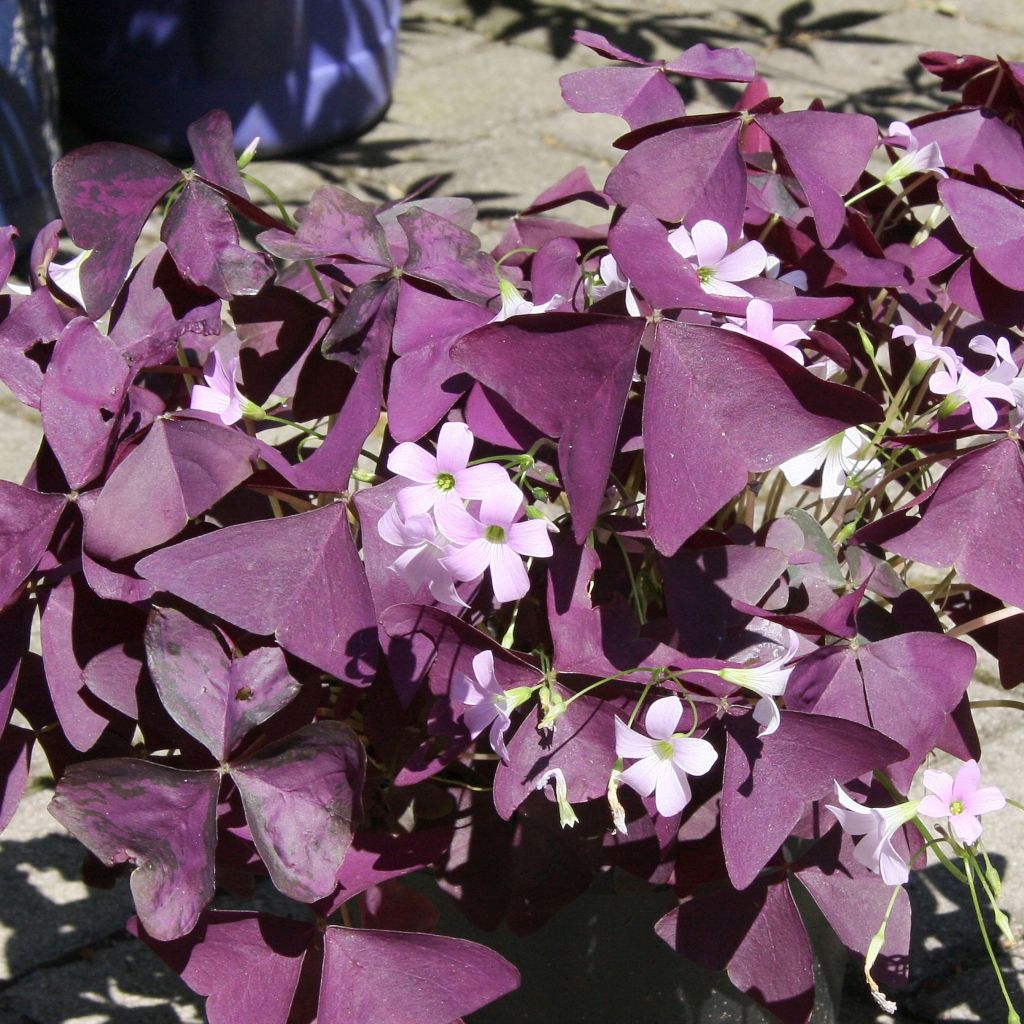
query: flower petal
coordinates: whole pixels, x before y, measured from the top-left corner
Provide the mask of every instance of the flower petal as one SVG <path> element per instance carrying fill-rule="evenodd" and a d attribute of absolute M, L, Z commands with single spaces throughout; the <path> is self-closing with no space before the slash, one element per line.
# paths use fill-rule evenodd
<path fill-rule="evenodd" d="M 645 716 L 644 725 L 645 731 L 653 738 L 657 740 L 670 740 L 678 726 L 683 713 L 683 703 L 677 696 L 671 695 L 657 699 L 651 704 Z"/>
<path fill-rule="evenodd" d="M 648 796 L 655 791 L 663 765 L 668 763 L 652 753 L 625 769 L 620 776 L 620 781 L 629 786 L 642 796 Z"/>
<path fill-rule="evenodd" d="M 481 500 L 481 506 L 479 512 L 479 519 L 485 525 L 498 525 L 507 531 L 518 517 L 523 504 L 523 494 L 511 481 L 506 478 L 506 485 L 489 491 Z"/>
<path fill-rule="evenodd" d="M 453 575 L 455 579 L 465 581 L 474 580 L 481 576 L 487 568 L 490 560 L 490 545 L 487 541 L 480 539 L 465 546 L 452 549 L 449 554 L 440 560 L 442 566 Z"/>
<path fill-rule="evenodd" d="M 690 232 L 697 259 L 698 267 L 718 267 L 728 251 L 728 235 L 725 228 L 718 222 L 708 219 L 697 221 Z"/>
<path fill-rule="evenodd" d="M 753 711 L 753 717 L 761 726 L 757 736 L 761 738 L 773 734 L 778 728 L 781 722 L 781 715 L 778 707 L 773 698 L 769 696 L 763 696 L 756 704 Z"/>
<path fill-rule="evenodd" d="M 434 507 L 441 493 L 434 483 L 415 483 L 401 489 L 396 496 L 396 503 L 403 520 L 408 521 L 414 517 L 428 512 Z"/>
<path fill-rule="evenodd" d="M 441 427 L 438 437 L 436 460 L 437 472 L 453 475 L 467 467 L 475 438 L 467 425 L 463 423 L 447 422 Z"/>
<path fill-rule="evenodd" d="M 728 281 L 746 281 L 758 276 L 764 271 L 767 260 L 767 254 L 763 246 L 758 241 L 749 241 L 732 253 L 725 256 L 717 264 L 715 271 L 716 278 Z"/>
<path fill-rule="evenodd" d="M 999 810 L 1005 807 L 1007 802 L 1005 797 L 999 788 L 994 786 L 980 788 L 964 801 L 965 808 L 970 814 L 978 815 Z"/>
<path fill-rule="evenodd" d="M 508 532 L 508 546 L 514 551 L 523 556 L 544 557 L 551 557 L 553 550 L 549 532 L 546 523 L 541 520 L 529 520 L 515 523 Z"/>
<path fill-rule="evenodd" d="M 442 535 L 454 544 L 462 546 L 473 543 L 483 538 L 484 526 L 478 521 L 457 501 L 451 502 L 446 501 L 438 503 L 435 512 L 438 528 Z M 400 498 L 404 491 L 398 493 Z"/>
<path fill-rule="evenodd" d="M 637 759 L 652 755 L 652 744 L 650 739 L 632 729 L 617 717 L 614 719 L 615 725 L 615 751 L 618 756 L 630 759 Z"/>
<path fill-rule="evenodd" d="M 691 800 L 691 790 L 685 774 L 670 761 L 665 761 L 661 770 L 655 792 L 655 802 L 658 813 L 664 817 L 670 817 L 680 813 Z"/>
<path fill-rule="evenodd" d="M 479 465 L 466 467 L 454 472 L 457 494 L 465 500 L 483 500 L 490 492 L 503 488 L 514 487 L 503 467 L 496 463 L 485 463 Z"/>
<path fill-rule="evenodd" d="M 672 740 L 674 751 L 672 760 L 676 767 L 688 775 L 701 776 L 711 770 L 718 758 L 718 753 L 709 741 L 703 739 L 688 737 L 677 737 Z"/>
<path fill-rule="evenodd" d="M 396 475 L 422 484 L 426 483 L 435 484 L 439 472 L 437 459 L 419 446 L 411 442 L 401 442 L 390 455 L 387 462 L 387 469 Z"/>
<path fill-rule="evenodd" d="M 496 601 L 503 603 L 520 599 L 529 591 L 529 577 L 521 557 L 506 544 L 489 544 L 489 563 L 492 587 Z"/>
<path fill-rule="evenodd" d="M 981 836 L 983 829 L 981 824 L 973 814 L 963 813 L 950 816 L 949 823 L 954 834 L 961 843 L 972 846 Z"/>

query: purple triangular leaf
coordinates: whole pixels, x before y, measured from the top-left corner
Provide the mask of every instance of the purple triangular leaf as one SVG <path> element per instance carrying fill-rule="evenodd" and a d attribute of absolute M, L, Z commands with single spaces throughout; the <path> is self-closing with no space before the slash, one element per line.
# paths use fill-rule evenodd
<path fill-rule="evenodd" d="M 44 373 L 36 360 L 42 347 L 56 341 L 64 329 L 65 322 L 48 290 L 40 288 L 16 304 L 0 325 L 0 379 L 21 402 L 33 408 L 39 409 Z"/>
<path fill-rule="evenodd" d="M 181 172 L 162 158 L 135 147 L 119 143 L 97 143 L 76 150 L 59 160 L 53 171 L 54 192 L 65 224 L 74 242 L 82 249 L 94 250 L 81 268 L 81 285 L 89 318 L 95 319 L 110 307 L 127 275 L 134 247 L 144 224 L 157 201 L 181 178 Z"/>
<path fill-rule="evenodd" d="M 161 237 L 183 276 L 197 286 L 207 288 L 225 300 L 235 295 L 255 295 L 275 271 L 269 255 L 245 249 L 239 245 L 238 229 L 224 199 L 212 189 L 200 182 L 194 180 L 188 182 L 168 213 L 161 228 Z"/>
<path fill-rule="evenodd" d="M 82 665 L 79 660 L 76 631 L 81 634 L 87 617 L 82 605 L 94 600 L 80 581 L 80 577 L 67 576 L 49 591 L 41 617 L 41 642 L 46 681 L 61 728 L 68 741 L 79 751 L 86 751 L 93 747 L 109 723 L 109 717 L 101 712 L 106 709 L 85 689 Z"/>
<path fill-rule="evenodd" d="M 85 533 L 85 546 L 89 553 L 104 560 L 116 561 L 166 542 L 251 475 L 256 463 L 257 445 L 247 434 L 200 420 L 160 420 L 156 422 L 141 444 L 120 463 L 108 479 L 90 513 Z"/>
<path fill-rule="evenodd" d="M 902 512 L 896 512 L 863 531 L 854 539 L 870 541 L 877 532 L 881 547 L 907 558 L 935 566 L 954 566 L 969 583 L 1017 607 L 1024 607 L 1024 576 L 1017 570 L 1018 554 L 1024 547 L 1024 520 L 1019 511 L 1024 503 L 1024 466 L 1018 442 L 1006 439 L 973 451 L 957 459 L 940 480 L 933 492 L 920 504 L 921 518 L 909 518 Z"/>
<path fill-rule="evenodd" d="M 887 770 L 894 783 L 902 791 L 906 793 L 917 770 L 941 737 L 947 717 L 959 704 L 973 675 L 976 659 L 973 649 L 966 643 L 937 633 L 919 632 L 904 634 L 861 646 L 847 654 L 826 688 L 814 705 L 814 712 L 868 725 L 906 747 L 907 756 L 890 764 Z M 915 709 L 913 714 L 906 713 L 909 706 Z"/>
<path fill-rule="evenodd" d="M 112 341 L 100 332 L 88 318 L 78 317 L 65 328 L 54 349 L 43 383 L 41 395 L 41 411 L 45 433 L 70 486 L 77 489 L 92 481 L 102 470 L 107 458 L 114 430 L 118 425 L 133 372 Z"/>
<path fill-rule="evenodd" d="M 574 110 L 584 113 L 594 112 L 621 116 L 633 130 L 655 123 L 683 116 L 685 109 L 682 97 L 660 69 L 655 67 L 601 67 L 580 70 L 563 76 L 560 81 L 563 100 Z"/>
<path fill-rule="evenodd" d="M 195 170 L 205 178 L 242 196 L 247 194 L 245 186 L 234 151 L 233 131 L 229 115 L 224 110 L 214 109 L 188 126 L 186 133 L 189 145 L 193 155 Z"/>
<path fill-rule="evenodd" d="M 756 67 L 753 58 L 738 48 L 713 48 L 698 42 L 687 49 L 664 65 L 666 70 L 683 76 L 718 81 L 741 82 L 751 82 L 756 76 Z"/>
<path fill-rule="evenodd" d="M 159 242 L 136 267 L 113 307 L 111 317 L 110 337 L 128 363 L 137 369 L 174 359 L 178 340 L 188 335 L 206 336 L 219 334 L 221 330 L 221 301 L 206 290 L 197 288 L 184 279 L 163 244 Z"/>
<path fill-rule="evenodd" d="M 261 749 L 257 755 L 232 765 L 229 772 L 239 791 L 254 841 L 276 887 L 293 899 L 310 903 L 331 893 L 336 885 L 336 876 L 352 840 L 354 820 L 360 815 L 365 759 L 364 749 L 353 731 L 341 722 L 322 721 L 306 726 L 282 741 Z"/>
<path fill-rule="evenodd" d="M 220 778 L 216 771 L 185 772 L 133 758 L 96 760 L 71 766 L 59 782 L 49 808 L 51 814 L 96 856 L 108 865 L 135 862 L 130 884 L 137 912 L 151 936 L 165 940 L 177 938 L 191 931 L 214 891 L 214 848 L 216 828 L 216 807 Z"/>
<path fill-rule="evenodd" d="M 348 525 L 345 504 L 337 503 L 286 518 L 232 525 L 152 554 L 138 563 L 136 571 L 162 588 L 244 629 L 262 635 L 275 635 L 286 650 L 354 685 L 366 685 L 372 677 L 377 652 L 375 622 L 370 594 Z"/>
<path fill-rule="evenodd" d="M 334 1024 L 364 1024 L 371 1020 L 378 1024 L 451 1024 L 454 1019 L 477 1009 L 519 987 L 519 972 L 495 951 L 466 940 L 425 934 L 330 927 L 326 932 L 319 1019 Z"/>
<path fill-rule="evenodd" d="M 494 259 L 480 251 L 480 240 L 473 234 L 447 219 L 420 207 L 412 207 L 398 216 L 398 222 L 405 233 L 408 243 L 408 254 L 403 267 L 403 273 L 441 287 L 454 297 L 474 301 L 485 301 L 498 293 L 498 276 Z"/>
<path fill-rule="evenodd" d="M 364 202 L 335 186 L 325 186 L 316 193 L 308 206 L 303 209 L 299 227 L 293 236 L 276 229 L 258 235 L 258 241 L 273 255 L 286 259 L 299 260 L 329 256 L 344 256 L 379 267 L 390 266 L 391 259 L 383 228 L 379 224 L 373 204 Z"/>
<path fill-rule="evenodd" d="M 746 170 L 738 144 L 742 121 L 734 114 L 710 122 L 700 118 L 638 142 L 622 159 L 607 178 L 606 191 L 615 201 L 627 206 L 638 202 L 665 221 L 712 219 L 723 225 L 731 239 L 737 239 L 742 228 L 746 187 Z"/>
<path fill-rule="evenodd" d="M 161 703 L 175 721 L 207 748 L 222 763 L 250 730 L 265 721 L 290 702 L 298 692 L 300 685 L 289 673 L 283 653 L 276 647 L 261 647 L 246 655 L 229 656 L 219 635 L 179 611 L 169 608 L 154 608 L 146 632 L 147 661 Z"/>
<path fill-rule="evenodd" d="M 807 110 L 758 118 L 758 123 L 781 153 L 803 189 L 814 216 L 817 233 L 822 245 L 828 247 L 834 242 L 845 221 L 845 209 L 842 198 L 858 181 L 877 144 L 879 130 L 874 120 L 866 115 Z"/>
<path fill-rule="evenodd" d="M 783 710 L 781 724 L 776 732 L 759 740 L 752 714 L 727 718 L 727 737 L 722 795 L 722 841 L 729 877 L 736 888 L 745 889 L 774 855 L 810 803 L 833 794 L 835 781 L 843 782 L 906 757 L 906 749 L 876 731 L 859 724 L 835 718 Z"/>
<path fill-rule="evenodd" d="M 574 534 L 581 543 L 593 526 L 602 503 L 644 326 L 644 321 L 595 315 L 546 314 L 483 327 L 467 335 L 452 348 L 452 360 L 483 384 L 500 394 L 519 412 L 550 437 L 559 439 L 559 455 L 563 479 L 572 506 Z"/>
<path fill-rule="evenodd" d="M 48 545 L 67 501 L 63 494 L 42 494 L 9 481 L 0 481 L 0 609 L 5 607 L 28 576 L 35 568 Z"/>
<path fill-rule="evenodd" d="M 31 731 L 9 723 L 0 736 L 0 834 L 7 827 L 17 810 L 28 781 L 32 749 L 36 735 Z"/>
<path fill-rule="evenodd" d="M 604 797 L 608 788 L 608 780 L 616 758 L 614 717 L 611 706 L 605 701 L 584 696 L 574 700 L 558 719 L 554 733 L 537 728 L 540 717 L 537 707 L 531 711 L 508 744 L 509 764 L 499 763 L 495 772 L 494 787 L 495 809 L 502 818 L 509 819 L 522 802 L 527 799 L 550 770 L 556 769 L 562 772 L 567 788 L 567 799 L 573 804 Z M 558 695 L 564 699 L 570 695 L 562 690 Z"/>
<path fill-rule="evenodd" d="M 987 176 L 1000 184 L 1017 189 L 1024 188 L 1024 148 L 1019 132 L 989 110 L 975 109 L 938 113 L 913 124 L 913 133 L 920 148 L 935 142 L 939 145 L 944 166 L 974 176 L 978 165 L 982 166 Z"/>
<path fill-rule="evenodd" d="M 654 925 L 656 933 L 680 954 L 711 970 L 725 970 L 733 983 L 786 1024 L 806 1024 L 814 1005 L 814 977 L 809 939 L 787 884 L 772 884 L 760 879 L 751 888 L 739 893 L 724 886 L 709 887 L 688 898 Z"/>
<path fill-rule="evenodd" d="M 173 942 L 161 942 L 132 922 L 128 929 L 148 944 L 182 979 L 197 994 L 207 997 L 205 1012 L 210 1024 L 288 1024 L 308 949 L 315 933 L 314 925 L 264 914 L 234 911 L 208 911 L 201 915 L 195 932 Z"/>
<path fill-rule="evenodd" d="M 647 524 L 657 550 L 669 555 L 747 484 L 749 472 L 764 472 L 850 426 L 879 418 L 881 411 L 873 399 L 851 388 L 821 381 L 784 354 L 749 338 L 717 329 L 663 321 L 659 324 L 649 374 L 644 420 L 645 462 L 648 477 Z"/>
<path fill-rule="evenodd" d="M 1024 232 L 1024 207 L 1003 195 L 953 179 L 939 183 L 940 200 L 949 212 L 954 224 L 966 242 L 974 248 L 974 256 L 986 271 L 1004 286 L 1019 291 L 1024 289 L 1024 269 L 1019 258 L 1019 251 Z"/>

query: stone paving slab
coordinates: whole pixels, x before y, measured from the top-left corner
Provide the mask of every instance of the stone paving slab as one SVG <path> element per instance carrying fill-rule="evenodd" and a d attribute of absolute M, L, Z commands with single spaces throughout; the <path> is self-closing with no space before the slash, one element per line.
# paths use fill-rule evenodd
<path fill-rule="evenodd" d="M 600 58 L 569 41 L 576 27 L 604 33 L 625 49 L 650 57 L 667 57 L 696 42 L 742 46 L 757 59 L 761 72 L 794 109 L 820 96 L 829 107 L 867 112 L 882 123 L 937 108 L 945 102 L 915 59 L 921 49 L 944 49 L 1024 60 L 1024 7 L 1019 0 L 796 0 L 644 0 L 636 3 L 577 0 L 407 0 L 404 8 L 400 75 L 393 104 L 383 119 L 359 140 L 298 157 L 256 162 L 252 168 L 291 206 L 308 199 L 319 185 L 332 181 L 372 199 L 395 199 L 437 176 L 439 194 L 468 195 L 479 204 L 485 241 L 496 241 L 506 217 L 582 162 L 600 185 L 616 155 L 611 143 L 624 129 L 618 118 L 570 113 L 562 104 L 557 79 L 568 71 L 601 64 Z M 122 932 L 130 903 L 124 881 L 111 891 L 88 891 L 77 878 L 82 849 L 46 814 L 47 791 L 39 789 L 28 797 L 0 841 L 0 867 L 5 887 L 0 913 L 0 1024 L 190 1024 L 203 1020 L 201 1002 L 147 950 Z M 963 890 L 950 887 L 940 867 L 917 874 L 909 888 L 916 912 L 911 988 L 898 998 L 901 1021 L 999 1021 L 1006 1017 Z M 1024 923 L 1024 828 L 1019 812 L 1007 811 L 986 820 L 986 842 L 1006 878 L 1004 905 L 1017 925 Z M 1018 763 L 1018 712 L 978 711 L 986 780 L 1024 798 Z M 0 479 L 22 480 L 39 442 L 38 418 L 0 392 Z M 874 1024 L 890 1020 L 868 1000 L 857 965 L 851 965 L 840 1020 L 847 1024 Z M 689 101 L 692 113 L 719 107 L 737 95 L 733 86 L 699 87 Z M 1024 952 L 1003 953 L 1010 989 L 1023 1008 Z M 993 696 L 999 692 L 978 682 L 978 695 Z"/>

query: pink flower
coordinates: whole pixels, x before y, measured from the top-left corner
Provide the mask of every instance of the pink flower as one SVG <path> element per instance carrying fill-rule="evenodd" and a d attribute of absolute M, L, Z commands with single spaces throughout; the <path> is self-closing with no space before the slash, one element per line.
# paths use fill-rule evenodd
<path fill-rule="evenodd" d="M 513 601 L 523 597 L 529 591 L 529 579 L 522 557 L 551 557 L 552 547 L 546 523 L 541 520 L 518 521 L 522 513 L 523 500 L 520 492 L 506 479 L 507 487 L 489 490 L 481 501 L 477 519 L 459 504 L 445 503 L 437 506 L 435 513 L 440 530 L 456 547 L 442 560 L 442 564 L 458 580 L 473 580 L 489 570 L 495 598 L 500 602 Z"/>
<path fill-rule="evenodd" d="M 979 815 L 1002 809 L 1006 804 L 1006 799 L 997 786 L 980 787 L 980 769 L 976 761 L 972 759 L 964 763 L 957 772 L 955 778 L 943 771 L 925 770 L 923 780 L 924 786 L 930 793 L 920 801 L 920 813 L 929 817 L 949 819 L 949 825 L 956 838 L 965 845 L 974 845 L 982 834 L 982 826 L 978 819 Z"/>
<path fill-rule="evenodd" d="M 538 314 L 546 312 L 562 304 L 565 300 L 561 294 L 556 293 L 544 303 L 535 303 L 526 299 L 512 283 L 506 279 L 501 279 L 499 285 L 502 304 L 499 312 L 492 318 L 491 323 L 503 322 L 511 317 L 522 315 Z"/>
<path fill-rule="evenodd" d="M 690 231 L 681 226 L 668 234 L 668 240 L 673 249 L 695 266 L 703 290 L 711 294 L 744 297 L 750 294 L 732 282 L 749 280 L 761 274 L 765 269 L 768 255 L 760 242 L 752 241 L 746 243 L 732 253 L 728 252 L 728 235 L 725 228 L 717 222 L 705 219 L 697 222 Z"/>
<path fill-rule="evenodd" d="M 781 717 L 775 698 L 783 695 L 794 666 L 791 664 L 799 647 L 799 638 L 794 631 L 787 629 L 787 648 L 775 657 L 758 666 L 741 668 L 721 668 L 717 673 L 722 680 L 752 691 L 761 697 L 754 706 L 753 717 L 760 724 L 759 737 L 770 735 L 778 729 Z"/>
<path fill-rule="evenodd" d="M 403 518 L 426 512 L 438 505 L 449 502 L 458 505 L 459 499 L 466 500 L 482 499 L 489 494 L 502 490 L 519 494 L 502 467 L 496 463 L 468 466 L 474 439 L 473 434 L 464 423 L 448 422 L 441 427 L 435 456 L 412 442 L 401 442 L 390 455 L 386 466 L 392 473 L 413 481 L 412 485 L 404 488 L 398 493 L 397 502 Z"/>
<path fill-rule="evenodd" d="M 467 706 L 461 718 L 471 737 L 475 739 L 490 726 L 489 739 L 492 748 L 505 763 L 509 763 L 509 755 L 503 736 L 511 721 L 511 713 L 534 693 L 532 687 L 515 687 L 505 691 L 496 678 L 493 653 L 489 650 L 478 653 L 472 660 L 473 677 L 460 673 L 454 677 L 451 687 L 452 698 Z"/>
<path fill-rule="evenodd" d="M 864 439 L 858 428 L 854 427 L 826 439 L 805 452 L 782 463 L 779 467 L 789 483 L 794 486 L 807 480 L 818 470 L 822 470 L 820 490 L 820 496 L 827 501 L 842 495 L 846 488 L 848 476 L 855 475 L 862 477 L 876 466 L 873 460 L 858 461 L 857 454 L 863 446 Z"/>
<path fill-rule="evenodd" d="M 991 429 L 999 418 L 991 399 L 1001 400 L 1015 406 L 1014 395 L 1005 384 L 977 375 L 961 365 L 957 373 L 944 368 L 933 373 L 928 382 L 929 388 L 933 393 L 946 396 L 940 408 L 952 411 L 968 403 L 974 423 L 982 430 Z"/>
<path fill-rule="evenodd" d="M 917 333 L 910 326 L 900 325 L 893 329 L 892 338 L 913 346 L 916 360 L 930 364 L 936 360 L 940 360 L 949 372 L 956 373 L 962 365 L 962 361 L 955 351 L 945 346 L 936 345 L 930 336 Z"/>
<path fill-rule="evenodd" d="M 405 549 L 389 566 L 407 585 L 414 596 L 419 595 L 425 587 L 434 599 L 443 604 L 466 607 L 455 588 L 452 576 L 440 562 L 446 550 L 443 539 L 437 535 L 434 519 L 427 513 L 414 514 L 404 521 L 396 503 L 388 508 L 378 521 L 378 533 L 385 542 Z"/>
<path fill-rule="evenodd" d="M 781 350 L 803 366 L 804 356 L 797 344 L 799 340 L 808 339 L 808 335 L 796 324 L 785 323 L 774 326 L 774 309 L 766 300 L 752 299 L 747 305 L 745 321 L 735 317 L 723 324 L 723 329 L 744 335 Z"/>
<path fill-rule="evenodd" d="M 213 353 L 213 371 L 209 371 L 209 361 L 204 369 L 205 385 L 193 385 L 190 408 L 216 414 L 225 425 L 230 425 L 239 421 L 243 415 L 242 407 L 244 400 L 239 391 L 237 382 L 239 363 L 238 356 L 234 357 L 225 366 L 219 351 Z"/>
<path fill-rule="evenodd" d="M 916 816 L 920 801 L 910 801 L 889 807 L 873 808 L 861 805 L 848 794 L 839 783 L 835 782 L 837 797 L 841 806 L 826 805 L 828 810 L 835 816 L 844 830 L 851 835 L 864 837 L 855 845 L 854 853 L 855 859 L 870 870 L 881 875 L 886 885 L 902 885 L 909 879 L 909 867 L 893 846 L 892 837 L 902 826 Z"/>
<path fill-rule="evenodd" d="M 590 303 L 595 303 L 611 295 L 624 291 L 626 312 L 631 316 L 638 317 L 643 315 L 628 279 L 622 276 L 614 255 L 608 253 L 600 260 L 598 272 L 602 283 L 591 285 L 589 293 Z"/>
<path fill-rule="evenodd" d="M 718 754 L 708 741 L 674 733 L 683 715 L 683 703 L 677 696 L 667 696 L 654 701 L 646 713 L 644 725 L 647 735 L 634 731 L 619 719 L 615 718 L 616 752 L 618 756 L 637 761 L 621 773 L 620 780 L 645 797 L 654 794 L 657 811 L 662 817 L 680 813 L 691 799 L 691 792 L 687 777 L 705 775 L 716 762 Z"/>
<path fill-rule="evenodd" d="M 921 147 L 917 139 L 907 124 L 899 121 L 894 121 L 890 125 L 887 137 L 882 141 L 886 144 L 905 148 L 905 154 L 885 171 L 881 180 L 889 185 L 914 173 L 934 173 L 941 177 L 949 177 L 943 168 L 944 162 L 938 144 L 933 142 Z"/>

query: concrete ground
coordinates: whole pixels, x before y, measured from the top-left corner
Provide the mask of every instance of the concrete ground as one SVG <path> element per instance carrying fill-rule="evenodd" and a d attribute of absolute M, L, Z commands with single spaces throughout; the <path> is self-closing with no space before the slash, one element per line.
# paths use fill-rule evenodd
<path fill-rule="evenodd" d="M 627 50 L 665 58 L 696 42 L 746 48 L 792 110 L 818 95 L 831 108 L 865 112 L 884 122 L 938 108 L 943 99 L 914 58 L 922 50 L 941 49 L 1024 60 L 1024 9 L 1019 0 L 702 0 L 619 0 L 407 0 L 404 6 L 400 74 L 392 106 L 382 121 L 356 141 L 293 159 L 260 162 L 252 168 L 289 204 L 305 200 L 324 182 L 335 182 L 370 199 L 393 198 L 436 176 L 442 194 L 470 196 L 477 202 L 486 240 L 497 240 L 504 219 L 581 162 L 600 184 L 614 157 L 609 142 L 621 131 L 618 119 L 572 113 L 560 102 L 559 75 L 600 61 L 570 41 L 576 27 L 601 32 Z M 201 1002 L 122 928 L 131 906 L 126 886 L 93 893 L 77 881 L 82 849 L 46 814 L 47 785 L 41 777 L 0 841 L 0 1024 L 165 1024 L 203 1021 Z M 911 988 L 899 997 L 900 1021 L 999 1021 L 1007 1019 L 963 889 L 946 884 L 942 868 L 933 867 L 914 877 L 910 892 L 916 908 Z M 1004 875 L 1004 905 L 1017 925 L 1024 924 L 1024 824 L 1018 811 L 1008 810 L 986 821 L 987 847 Z M 985 743 L 984 778 L 1024 801 L 1017 755 L 1020 732 L 1015 710 L 979 710 L 978 724 Z M 0 394 L 0 478 L 20 480 L 33 457 L 39 426 L 9 395 Z M 851 1024 L 890 1020 L 874 1008 L 853 966 L 846 986 L 839 1020 Z M 1024 952 L 1002 950 L 1003 971 L 1019 1008 L 1024 1006 Z M 975 697 L 994 696 L 993 689 L 978 679 Z M 697 94 L 690 111 L 706 109 L 708 93 Z M 731 94 L 720 88 L 718 104 Z"/>

